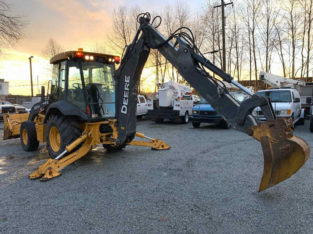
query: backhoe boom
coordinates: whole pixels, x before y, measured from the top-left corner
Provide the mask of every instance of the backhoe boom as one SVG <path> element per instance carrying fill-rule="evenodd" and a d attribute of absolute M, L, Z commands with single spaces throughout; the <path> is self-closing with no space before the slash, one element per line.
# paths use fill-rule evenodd
<path fill-rule="evenodd" d="M 217 67 L 205 58 L 197 48 L 194 42 L 193 34 L 188 28 L 184 27 L 179 28 L 168 38 L 164 37 L 152 24 L 158 17 L 154 18 L 150 24 L 151 17 L 149 13 L 144 13 L 139 15 L 137 19 L 140 26 L 136 34 L 132 43 L 127 47 L 126 52 L 116 73 L 116 80 L 118 80 L 118 96 L 120 98 L 117 104 L 118 118 L 118 144 L 123 144 L 133 138 L 136 131 L 136 103 L 138 91 L 137 89 L 141 73 L 149 55 L 150 49 L 156 49 L 177 69 L 180 74 L 191 86 L 197 90 L 199 94 L 209 102 L 219 114 L 237 130 L 241 131 L 253 137 L 257 140 L 261 142 L 264 154 L 264 171 L 259 191 L 261 191 L 282 181 L 288 178 L 298 170 L 309 157 L 309 148 L 307 143 L 303 139 L 293 136 L 293 131 L 288 121 L 281 119 L 276 119 L 270 100 L 264 97 L 253 94 L 247 89 L 239 84 L 228 74 Z M 221 81 L 214 78 L 209 74 L 208 70 L 214 73 L 226 82 L 233 83 L 244 92 L 251 96 L 241 103 L 235 100 Z M 256 107 L 260 107 L 267 121 L 261 124 L 255 119 L 251 113 Z M 170 42 L 174 39 L 174 43 Z"/>

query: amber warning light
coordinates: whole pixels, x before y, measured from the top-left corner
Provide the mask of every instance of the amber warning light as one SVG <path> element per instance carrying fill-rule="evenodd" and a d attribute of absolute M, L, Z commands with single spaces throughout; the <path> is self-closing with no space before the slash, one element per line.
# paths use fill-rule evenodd
<path fill-rule="evenodd" d="M 79 58 L 82 58 L 84 56 L 83 49 L 82 48 L 78 48 L 78 50 L 79 51 L 75 52 L 75 56 Z"/>
<path fill-rule="evenodd" d="M 114 58 L 115 62 L 119 63 L 120 61 L 120 57 L 119 56 L 115 56 Z"/>

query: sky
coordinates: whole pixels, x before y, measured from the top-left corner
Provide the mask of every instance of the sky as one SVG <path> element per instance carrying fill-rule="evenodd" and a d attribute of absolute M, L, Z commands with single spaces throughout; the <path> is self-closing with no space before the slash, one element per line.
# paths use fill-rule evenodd
<path fill-rule="evenodd" d="M 26 95 L 30 94 L 29 56 L 34 56 L 33 61 L 33 68 L 34 92 L 37 93 L 41 84 L 45 85 L 50 78 L 49 61 L 43 57 L 42 52 L 47 44 L 49 39 L 52 38 L 62 46 L 65 50 L 75 50 L 78 48 L 83 48 L 87 51 L 102 46 L 106 43 L 108 36 L 112 30 L 112 18 L 114 10 L 121 6 L 133 7 L 137 6 L 146 11 L 152 12 L 157 11 L 168 5 L 178 2 L 174 0 L 73 0 L 4 0 L 10 5 L 12 15 L 19 16 L 23 19 L 24 24 L 23 37 L 20 41 L 11 47 L 1 48 L 0 61 L 0 77 L 10 82 L 9 93 L 16 94 Z M 191 9 L 195 11 L 202 6 L 205 0 L 192 0 Z M 144 87 L 148 88 L 153 85 L 152 79 L 145 79 L 146 83 Z M 147 70 L 143 72 L 143 76 L 153 76 L 151 71 Z"/>

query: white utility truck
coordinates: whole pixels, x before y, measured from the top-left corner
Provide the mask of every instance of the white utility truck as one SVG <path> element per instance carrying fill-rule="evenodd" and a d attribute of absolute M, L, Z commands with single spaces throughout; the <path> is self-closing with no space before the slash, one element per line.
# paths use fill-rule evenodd
<path fill-rule="evenodd" d="M 300 95 L 298 90 L 299 86 L 305 86 L 304 82 L 300 80 L 294 80 L 281 77 L 270 74 L 269 73 L 261 72 L 260 74 L 260 78 L 263 82 L 268 84 L 273 87 L 273 89 L 259 90 L 256 94 L 269 98 L 271 100 L 273 109 L 275 113 L 278 118 L 282 117 L 283 118 L 292 118 L 294 124 L 296 123 L 300 124 L 304 124 L 304 108 L 301 107 L 301 101 Z M 253 115 L 261 121 L 264 116 L 260 108 L 257 108 L 253 111 Z"/>
<path fill-rule="evenodd" d="M 305 115 L 311 114 L 310 109 L 313 103 L 313 83 L 306 83 L 306 85 L 299 88 L 299 91 L 301 99 L 301 105 L 305 110 Z"/>
<path fill-rule="evenodd" d="M 148 103 L 148 115 L 147 113 L 148 118 L 154 119 L 158 123 L 163 122 L 164 119 L 169 119 L 173 121 L 177 121 L 178 120 L 183 123 L 189 123 L 189 117 L 192 113 L 193 102 L 192 95 L 192 91 L 190 87 L 170 81 L 160 85 L 158 92 L 155 100 L 150 100 Z"/>
<path fill-rule="evenodd" d="M 312 105 L 313 89 L 313 85 L 306 83 L 302 80 L 298 79 L 296 80 L 282 77 L 268 73 L 264 72 L 260 72 L 260 80 L 274 88 L 293 88 L 297 89 L 300 95 L 300 98 L 301 108 L 304 108 L 306 114 L 304 115 L 309 114 L 310 106 Z"/>

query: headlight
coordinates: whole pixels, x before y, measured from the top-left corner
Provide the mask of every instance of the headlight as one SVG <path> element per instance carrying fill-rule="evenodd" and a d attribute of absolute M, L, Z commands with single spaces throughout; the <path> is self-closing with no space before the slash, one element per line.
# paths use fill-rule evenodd
<path fill-rule="evenodd" d="M 258 114 L 256 110 L 253 110 L 252 113 L 253 116 L 257 116 Z"/>
<path fill-rule="evenodd" d="M 192 113 L 194 114 L 198 114 L 198 111 L 194 111 L 193 109 Z"/>
<path fill-rule="evenodd" d="M 287 109 L 285 110 L 281 110 L 279 111 L 279 115 L 290 115 L 291 113 L 291 109 Z"/>

